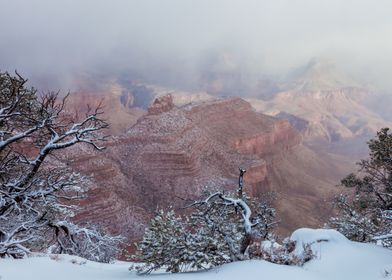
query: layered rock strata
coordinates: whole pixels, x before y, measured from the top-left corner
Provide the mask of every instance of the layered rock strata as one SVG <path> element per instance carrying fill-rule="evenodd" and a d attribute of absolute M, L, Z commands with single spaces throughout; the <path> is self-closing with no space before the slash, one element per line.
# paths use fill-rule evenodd
<path fill-rule="evenodd" d="M 172 98 L 164 96 L 154 102 L 147 115 L 141 117 L 127 133 L 109 142 L 104 152 L 87 151 L 87 155 L 81 156 L 75 151 L 76 160 L 72 164 L 76 169 L 92 178 L 92 187 L 87 200 L 83 202 L 83 209 L 76 218 L 78 220 L 99 222 L 107 226 L 115 233 L 122 233 L 132 241 L 140 238 L 148 221 L 157 209 L 170 207 L 179 208 L 201 194 L 203 187 L 235 190 L 237 184 L 238 166 L 248 170 L 245 176 L 246 190 L 249 195 L 260 196 L 272 190 L 277 195 L 276 205 L 280 214 L 282 232 L 301 226 L 320 226 L 332 209 L 319 207 L 336 191 L 333 190 L 339 176 L 339 167 L 327 156 L 321 157 L 301 144 L 301 135 L 287 121 L 278 119 L 255 112 L 249 103 L 239 98 L 213 100 L 177 107 L 172 104 Z"/>

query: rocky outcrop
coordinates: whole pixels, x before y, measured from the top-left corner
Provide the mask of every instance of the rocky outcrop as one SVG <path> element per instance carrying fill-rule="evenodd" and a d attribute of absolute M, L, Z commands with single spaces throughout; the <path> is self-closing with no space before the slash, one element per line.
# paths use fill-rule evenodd
<path fill-rule="evenodd" d="M 158 114 L 169 111 L 174 108 L 173 97 L 171 94 L 167 94 L 169 95 L 166 95 L 156 98 L 153 103 L 148 109 L 148 113 L 152 115 L 154 114 Z"/>
<path fill-rule="evenodd" d="M 92 189 L 87 199 L 83 204 L 84 208 L 75 219 L 93 221 L 105 224 L 115 233 L 125 234 L 130 240 L 139 239 L 146 225 L 156 209 L 182 206 L 199 195 L 205 186 L 235 190 L 237 184 L 238 166 L 248 170 L 245 176 L 246 190 L 250 195 L 259 196 L 271 191 L 276 191 L 278 211 L 282 208 L 282 230 L 291 230 L 295 227 L 321 225 L 328 211 L 319 207 L 321 202 L 328 198 L 334 185 L 337 167 L 332 164 L 325 164 L 326 156 L 321 160 L 315 160 L 319 157 L 301 144 L 301 136 L 287 121 L 281 120 L 255 112 L 250 104 L 239 98 L 231 98 L 201 102 L 196 105 L 190 104 L 175 108 L 170 97 L 161 97 L 149 110 L 148 114 L 140 118 L 134 126 L 124 135 L 109 142 L 106 150 L 102 153 L 90 151 L 88 155 L 81 157 L 75 150 L 73 166 L 84 174 L 92 176 Z M 300 178 L 292 177 L 295 173 L 301 174 Z M 329 174 L 320 176 L 328 168 Z M 285 211 L 288 207 L 294 211 Z"/>
<path fill-rule="evenodd" d="M 309 127 L 309 121 L 303 120 L 305 119 L 300 118 L 288 113 L 284 112 L 280 112 L 277 114 L 273 116 L 275 117 L 282 120 L 288 120 L 291 126 L 292 126 L 298 130 L 298 131 L 303 132 Z"/>

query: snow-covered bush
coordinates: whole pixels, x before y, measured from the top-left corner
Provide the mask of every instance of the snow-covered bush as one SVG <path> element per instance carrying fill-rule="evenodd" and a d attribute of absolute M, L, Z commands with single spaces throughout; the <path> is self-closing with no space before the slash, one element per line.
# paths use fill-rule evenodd
<path fill-rule="evenodd" d="M 301 244 L 302 250 L 298 253 L 294 251 L 296 246 L 295 242 L 288 238 L 284 239 L 283 244 L 280 244 L 274 241 L 267 240 L 262 242 L 255 243 L 250 247 L 249 251 L 251 258 L 257 258 L 265 260 L 273 263 L 285 265 L 292 265 L 301 266 L 315 257 L 315 256 L 311 248 L 311 244 Z"/>
<path fill-rule="evenodd" d="M 361 242 L 368 242 L 372 241 L 373 236 L 377 233 L 377 229 L 374 222 L 374 219 L 377 219 L 376 215 L 365 215 L 357 211 L 352 204 L 356 204 L 354 201 L 354 203 L 349 199 L 347 195 L 341 194 L 335 198 L 334 205 L 338 210 L 339 216 L 333 217 L 329 220 L 328 226 L 337 230 L 351 240 Z"/>
<path fill-rule="evenodd" d="M 161 209 L 152 220 L 149 226 L 146 230 L 143 240 L 138 245 L 138 250 L 136 255 L 131 257 L 135 260 L 142 262 L 141 264 L 133 267 L 139 274 L 144 274 L 149 273 L 160 268 L 164 268 L 168 272 L 176 272 L 205 269 L 226 262 L 228 258 L 221 244 L 212 238 L 201 228 L 194 232 L 191 231 L 189 219 L 177 216 L 173 210 L 166 212 Z"/>
<path fill-rule="evenodd" d="M 376 138 L 369 141 L 368 144 L 370 150 L 369 159 L 363 160 L 358 163 L 360 167 L 360 176 L 350 174 L 340 182 L 346 188 L 353 189 L 354 192 L 348 195 L 341 195 L 336 198 L 335 204 L 339 212 L 338 216 L 331 219 L 327 226 L 338 230 L 352 240 L 364 242 L 375 242 L 388 248 L 392 248 L 392 148 L 392 135 L 387 127 L 378 132 Z"/>
<path fill-rule="evenodd" d="M 65 111 L 65 104 L 66 98 L 60 99 L 56 93 L 50 93 L 39 96 L 36 90 L 25 86 L 26 80 L 18 75 L 14 77 L 6 73 L 0 73 L 0 256 L 22 257 L 33 251 L 52 251 L 58 253 L 78 254 L 93 260 L 107 261 L 112 255 L 120 238 L 108 235 L 96 228 L 87 228 L 73 224 L 70 219 L 74 214 L 74 201 L 80 198 L 87 188 L 88 179 L 74 172 L 65 164 L 61 164 L 58 158 L 67 148 L 77 144 L 82 143 L 99 150 L 103 149 L 100 145 L 103 138 L 99 132 L 108 125 L 101 117 L 101 105 L 81 119 Z"/>
<path fill-rule="evenodd" d="M 146 230 L 143 240 L 138 245 L 138 252 L 131 258 L 142 264 L 134 267 L 139 273 L 149 273 L 160 268 L 164 268 L 170 272 L 175 272 L 204 269 L 230 262 L 249 258 L 248 248 L 256 237 L 265 238 L 271 228 L 275 223 L 275 210 L 267 202 L 248 198 L 243 191 L 243 181 L 242 177 L 245 171 L 241 169 L 239 189 L 236 194 L 230 193 L 226 194 L 222 191 L 206 191 L 203 199 L 196 201 L 186 207 L 191 213 L 183 218 L 177 215 L 173 211 L 165 212 L 160 210 Z"/>
<path fill-rule="evenodd" d="M 58 236 L 61 240 L 61 246 L 54 244 L 47 250 L 48 253 L 57 254 L 66 254 L 79 256 L 89 260 L 108 263 L 116 259 L 120 253 L 120 244 L 124 239 L 120 236 L 113 236 L 109 234 L 100 227 L 96 225 L 87 224 L 83 225 L 77 225 L 71 222 L 65 220 L 57 224 L 57 226 L 65 228 L 61 234 L 64 236 Z M 67 234 L 73 237 L 65 236 Z"/>

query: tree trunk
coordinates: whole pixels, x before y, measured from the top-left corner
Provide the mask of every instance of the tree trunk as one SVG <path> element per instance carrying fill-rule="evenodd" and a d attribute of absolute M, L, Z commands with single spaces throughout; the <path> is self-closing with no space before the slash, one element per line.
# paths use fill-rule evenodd
<path fill-rule="evenodd" d="M 246 254 L 245 253 L 247 249 L 251 243 L 253 239 L 252 235 L 250 233 L 246 233 L 241 243 L 240 253 L 242 254 Z"/>

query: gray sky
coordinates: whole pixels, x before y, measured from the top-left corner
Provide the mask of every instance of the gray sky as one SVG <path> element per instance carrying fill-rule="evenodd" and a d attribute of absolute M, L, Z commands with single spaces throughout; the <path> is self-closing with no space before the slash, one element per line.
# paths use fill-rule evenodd
<path fill-rule="evenodd" d="M 314 56 L 328 56 L 337 58 L 341 65 L 380 84 L 387 84 L 392 67 L 392 1 L 386 0 L 189 0 L 0 0 L 0 70 L 17 69 L 26 76 L 42 81 L 54 79 L 62 85 L 71 86 L 77 73 L 125 73 L 131 71 L 154 75 L 168 75 L 172 73 L 171 79 L 175 79 L 177 73 L 188 73 L 190 78 L 200 65 L 201 61 L 211 53 L 229 50 L 236 53 L 238 61 L 245 64 L 256 73 L 280 74 L 307 61 Z"/>

